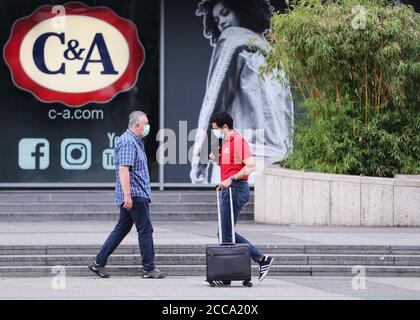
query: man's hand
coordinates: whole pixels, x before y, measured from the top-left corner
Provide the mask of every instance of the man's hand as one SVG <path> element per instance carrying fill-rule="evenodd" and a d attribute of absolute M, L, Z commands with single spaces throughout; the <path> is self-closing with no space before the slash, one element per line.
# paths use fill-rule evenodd
<path fill-rule="evenodd" d="M 129 210 L 131 209 L 133 205 L 131 196 L 130 187 L 130 167 L 128 166 L 120 166 L 119 170 L 120 176 L 120 180 L 124 197 L 124 201 L 123 208 Z"/>
<path fill-rule="evenodd" d="M 229 178 L 223 181 L 217 186 L 217 190 L 224 189 L 226 189 L 230 187 L 232 183 L 232 180 Z"/>
<path fill-rule="evenodd" d="M 126 210 L 130 210 L 132 208 L 133 204 L 131 196 L 127 195 L 128 196 L 124 196 L 124 201 L 123 208 L 128 209 Z"/>

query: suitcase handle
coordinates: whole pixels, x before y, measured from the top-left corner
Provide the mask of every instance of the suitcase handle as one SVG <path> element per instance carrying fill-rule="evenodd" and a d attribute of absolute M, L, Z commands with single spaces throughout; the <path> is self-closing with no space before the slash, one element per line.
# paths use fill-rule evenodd
<path fill-rule="evenodd" d="M 236 243 L 235 232 L 234 218 L 233 207 L 232 190 L 230 186 L 229 189 L 230 209 L 231 217 L 231 221 L 232 239 L 232 243 L 235 244 Z M 218 225 L 219 233 L 218 231 L 219 237 L 219 244 L 223 244 L 222 227 L 221 219 L 220 204 L 220 200 L 219 189 L 216 189 L 217 199 L 218 220 Z"/>

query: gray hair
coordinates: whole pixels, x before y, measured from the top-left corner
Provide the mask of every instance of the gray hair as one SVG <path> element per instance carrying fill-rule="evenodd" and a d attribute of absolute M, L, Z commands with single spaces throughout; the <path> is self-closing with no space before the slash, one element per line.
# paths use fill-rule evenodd
<path fill-rule="evenodd" d="M 134 111 L 129 115 L 129 119 L 128 128 L 133 128 L 140 120 L 143 116 L 146 117 L 147 117 L 147 114 L 141 111 Z"/>

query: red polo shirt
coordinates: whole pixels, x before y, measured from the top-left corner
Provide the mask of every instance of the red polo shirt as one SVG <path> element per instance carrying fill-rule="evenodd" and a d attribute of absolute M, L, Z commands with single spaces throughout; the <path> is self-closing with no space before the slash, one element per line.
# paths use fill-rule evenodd
<path fill-rule="evenodd" d="M 246 159 L 252 157 L 252 153 L 246 140 L 235 130 L 228 139 L 223 142 L 220 150 L 219 159 L 219 163 L 221 170 L 221 181 L 228 179 L 231 176 L 239 172 L 245 165 L 242 161 Z M 241 179 L 248 180 L 248 176 L 245 176 Z"/>

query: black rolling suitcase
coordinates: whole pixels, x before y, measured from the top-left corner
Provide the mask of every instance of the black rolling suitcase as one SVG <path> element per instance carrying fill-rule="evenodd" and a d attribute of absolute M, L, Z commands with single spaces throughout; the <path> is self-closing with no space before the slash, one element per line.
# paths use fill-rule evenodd
<path fill-rule="evenodd" d="M 230 187 L 229 189 L 230 206 L 232 229 L 232 242 L 234 243 L 226 244 L 222 243 L 222 235 L 221 224 L 219 191 L 217 191 L 217 202 L 219 233 L 219 244 L 208 244 L 206 247 L 206 273 L 207 281 L 212 287 L 216 287 L 216 283 L 222 282 L 227 284 L 231 281 L 242 281 L 243 286 L 252 287 L 251 276 L 251 258 L 248 244 L 236 244 L 235 237 L 234 220 L 232 196 L 232 191 Z"/>

